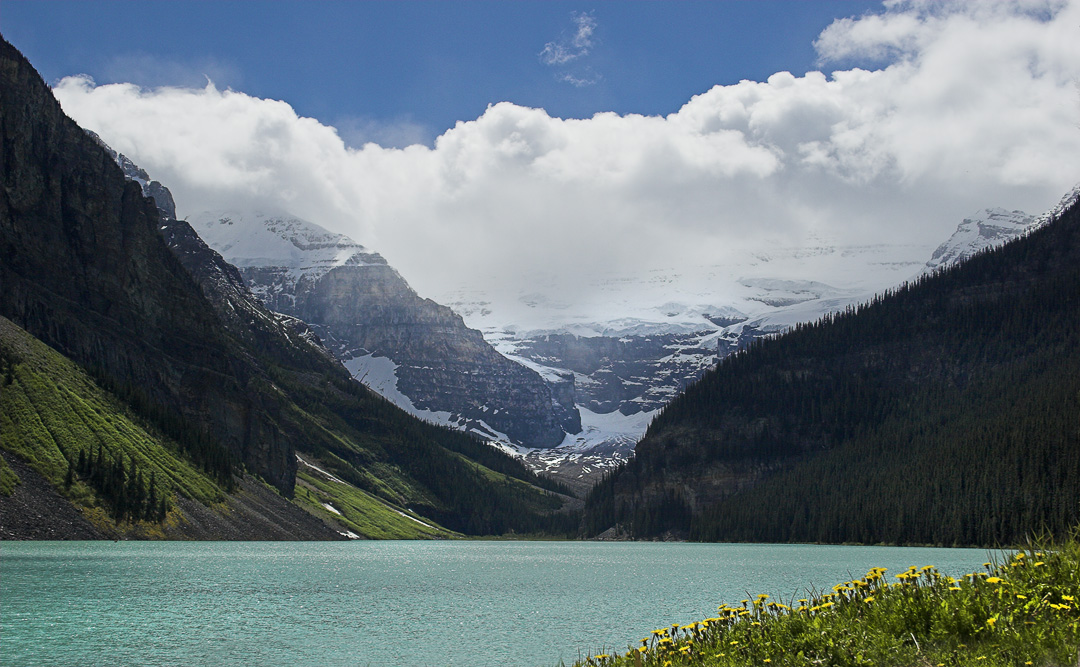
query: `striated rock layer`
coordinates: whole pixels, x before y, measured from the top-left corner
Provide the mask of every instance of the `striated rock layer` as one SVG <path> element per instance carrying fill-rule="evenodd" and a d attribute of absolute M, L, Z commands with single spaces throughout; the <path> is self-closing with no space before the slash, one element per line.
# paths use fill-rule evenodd
<path fill-rule="evenodd" d="M 493 438 L 503 436 L 528 447 L 552 447 L 563 441 L 565 431 L 580 432 L 580 419 L 571 399 L 555 400 L 549 387 L 537 373 L 502 356 L 450 309 L 418 295 L 382 257 L 351 240 L 294 217 L 245 212 L 201 213 L 189 218 L 201 237 L 239 270 L 248 286 L 270 309 L 305 321 L 360 380 L 375 380 L 376 367 L 391 367 L 393 375 L 389 394 L 410 411 Z"/>

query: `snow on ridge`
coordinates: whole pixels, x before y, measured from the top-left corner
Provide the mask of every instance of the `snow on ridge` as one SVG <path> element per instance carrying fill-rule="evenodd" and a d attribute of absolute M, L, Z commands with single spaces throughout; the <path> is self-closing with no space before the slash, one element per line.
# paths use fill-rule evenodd
<path fill-rule="evenodd" d="M 927 272 L 962 262 L 984 250 L 999 246 L 1014 238 L 1022 235 L 1031 228 L 1035 220 L 1033 216 L 1018 210 L 1010 211 L 1000 208 L 987 208 L 962 221 L 952 236 L 937 248 L 927 263 L 923 272 Z"/>
<path fill-rule="evenodd" d="M 1033 230 L 1045 225 L 1054 219 L 1058 218 L 1064 211 L 1077 203 L 1080 199 L 1080 183 L 1074 186 L 1070 192 L 1066 193 L 1058 203 L 1038 217 L 1030 227 Z"/>
<path fill-rule="evenodd" d="M 760 252 L 717 257 L 715 263 L 597 273 L 586 279 L 585 284 L 567 286 L 558 276 L 529 276 L 528 288 L 517 292 L 497 280 L 485 285 L 445 285 L 443 293 L 432 296 L 462 315 L 467 325 L 483 332 L 490 343 L 497 337 L 531 338 L 544 334 L 567 333 L 582 337 L 610 337 L 685 334 L 720 330 L 732 320 L 758 318 L 798 302 L 869 295 L 902 283 L 923 266 L 935 246 L 918 244 L 843 245 L 814 240 L 814 246 L 774 246 Z M 574 294 L 576 300 L 567 301 L 566 294 Z"/>
<path fill-rule="evenodd" d="M 380 256 L 344 235 L 330 232 L 316 224 L 293 216 L 270 214 L 259 211 L 205 211 L 191 215 L 186 219 L 205 242 L 220 253 L 229 262 L 239 267 L 270 267 L 287 269 L 298 278 L 302 275 L 321 274 L 339 266 L 377 264 L 386 263 Z"/>

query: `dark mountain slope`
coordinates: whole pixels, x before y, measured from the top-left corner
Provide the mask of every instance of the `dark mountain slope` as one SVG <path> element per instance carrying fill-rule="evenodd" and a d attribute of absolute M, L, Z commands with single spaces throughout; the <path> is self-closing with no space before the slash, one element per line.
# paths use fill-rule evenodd
<path fill-rule="evenodd" d="M 596 533 L 616 524 L 640 538 L 670 532 L 708 540 L 730 540 L 989 544 L 1014 541 L 1041 527 L 1060 531 L 1080 520 L 1080 212 L 1075 205 L 1055 221 L 1021 239 L 845 313 L 811 324 L 727 359 L 663 410 L 636 449 L 636 459 L 597 487 L 587 503 L 587 529 Z"/>
<path fill-rule="evenodd" d="M 415 511 L 458 531 L 480 533 L 544 529 L 552 523 L 543 516 L 561 505 L 560 499 L 530 484 L 541 481 L 514 461 L 467 436 L 421 423 L 351 380 L 349 373 L 312 342 L 302 323 L 268 312 L 244 287 L 234 269 L 206 247 L 184 222 L 164 217 L 95 140 L 64 115 L 37 73 L 9 43 L 0 43 L 0 314 L 86 369 L 108 390 L 155 430 L 181 446 L 187 456 L 230 491 L 241 468 L 262 477 L 290 498 L 297 483 L 297 452 L 305 452 L 349 485 L 334 492 L 365 494 L 397 522 L 416 523 L 399 511 Z M 304 495 L 309 510 L 333 495 L 330 490 Z M 77 452 L 60 449 L 69 458 Z"/>
<path fill-rule="evenodd" d="M 207 465 L 227 470 L 232 457 L 286 492 L 291 491 L 296 464 L 288 444 L 279 440 L 258 392 L 250 391 L 248 385 L 259 374 L 256 366 L 224 338 L 212 307 L 158 235 L 158 210 L 134 183 L 128 183 L 110 157 L 63 112 L 34 69 L 6 41 L 0 45 L 0 163 L 4 187 L 0 195 L 0 313 L 75 361 L 92 368 L 111 384 L 138 393 L 147 404 L 156 405 L 187 423 L 193 440 L 208 439 L 225 447 L 208 445 L 201 455 Z"/>

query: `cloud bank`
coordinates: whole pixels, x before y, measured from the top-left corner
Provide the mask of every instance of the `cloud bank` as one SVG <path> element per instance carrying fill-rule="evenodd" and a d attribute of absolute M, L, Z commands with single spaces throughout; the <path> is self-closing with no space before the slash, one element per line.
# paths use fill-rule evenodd
<path fill-rule="evenodd" d="M 297 115 L 286 102 L 262 99 L 215 87 L 143 89 L 133 84 L 96 85 L 86 77 L 65 78 L 53 90 L 66 112 L 173 189 L 180 215 L 206 209 L 252 207 L 289 211 L 362 242 L 384 254 L 424 296 L 439 297 L 458 285 L 498 277 L 503 284 L 523 287 L 537 275 L 562 276 L 579 299 L 590 274 L 602 271 L 712 263 L 763 248 L 825 242 L 938 244 L 964 216 L 989 205 L 1040 213 L 1080 179 L 1080 2 L 891 2 L 880 13 L 833 22 L 815 42 L 823 66 L 841 62 L 846 70 L 789 74 L 708 89 L 668 116 L 601 113 L 585 119 L 552 118 L 544 110 L 497 102 L 476 120 L 460 121 L 428 146 L 348 148 L 336 129 Z M 579 20 L 572 40 L 544 48 L 555 61 L 589 48 L 591 29 Z"/>

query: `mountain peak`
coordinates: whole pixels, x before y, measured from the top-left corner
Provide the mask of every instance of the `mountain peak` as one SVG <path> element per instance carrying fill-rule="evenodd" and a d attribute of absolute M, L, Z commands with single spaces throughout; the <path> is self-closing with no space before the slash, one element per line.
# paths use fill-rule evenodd
<path fill-rule="evenodd" d="M 331 232 L 316 224 L 291 215 L 257 211 L 228 210 L 224 211 L 204 211 L 188 217 L 189 223 L 210 246 L 216 248 L 232 263 L 241 268 L 252 266 L 274 266 L 317 277 L 338 266 L 353 265 L 387 264 L 382 257 L 344 235 Z"/>
<path fill-rule="evenodd" d="M 1036 222 L 1035 217 L 1018 210 L 1010 211 L 1000 208 L 986 208 L 963 220 L 958 226 L 953 235 L 936 249 L 926 265 L 927 272 L 959 263 L 986 249 L 998 246 L 1023 234 Z"/>

